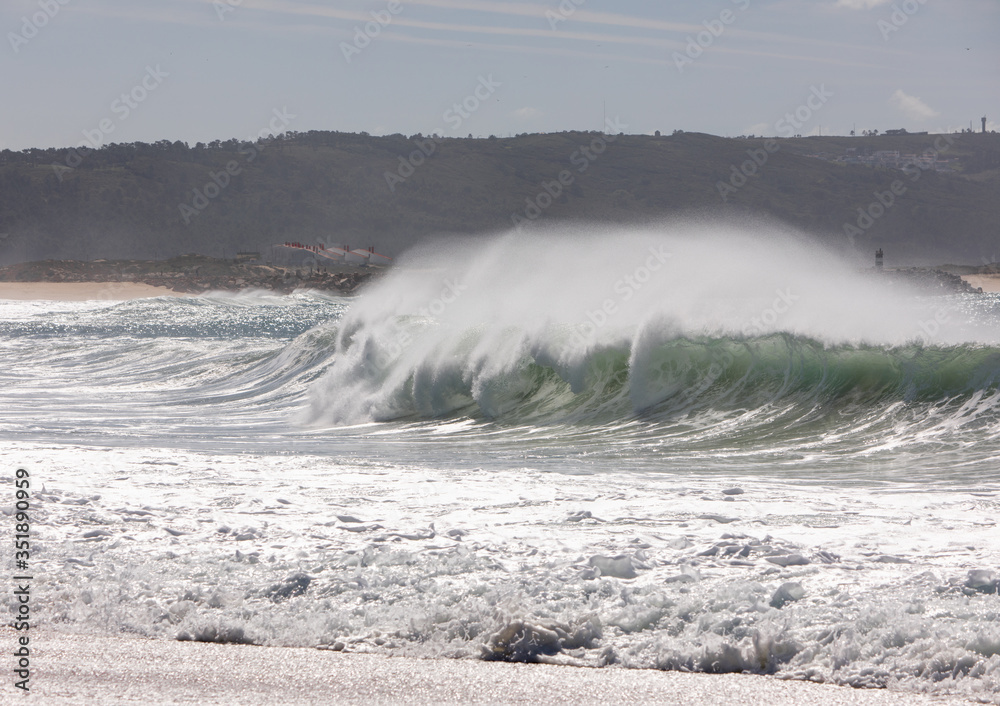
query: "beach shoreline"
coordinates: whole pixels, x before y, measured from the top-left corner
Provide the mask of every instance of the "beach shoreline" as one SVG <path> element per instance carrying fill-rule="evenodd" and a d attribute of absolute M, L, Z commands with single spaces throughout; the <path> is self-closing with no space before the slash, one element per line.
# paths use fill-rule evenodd
<path fill-rule="evenodd" d="M 172 297 L 185 297 L 191 295 L 164 287 L 135 282 L 0 282 L 0 300 L 31 301 L 90 301 L 97 300 L 120 301 L 167 296 Z"/>
<path fill-rule="evenodd" d="M 493 662 L 451 659 L 424 659 L 299 648 L 269 647 L 160 640 L 131 636 L 99 636 L 52 632 L 36 628 L 31 633 L 32 667 L 29 692 L 45 704 L 162 703 L 242 704 L 448 704 L 555 703 L 568 706 L 578 704 L 805 704 L 879 706 L 886 704 L 963 704 L 969 701 L 888 690 L 870 690 L 743 674 L 710 674 Z M 4 645 L 13 645 L 16 633 L 9 628 L 2 628 Z M 2 691 L 9 695 L 17 691 L 10 674 Z"/>
<path fill-rule="evenodd" d="M 0 267 L 0 284 L 9 286 L 10 298 L 23 299 L 28 297 L 17 296 L 22 285 L 37 287 L 46 284 L 98 285 L 93 297 L 118 300 L 173 293 L 197 295 L 212 291 L 238 292 L 248 290 L 264 290 L 285 294 L 304 288 L 345 294 L 351 293 L 379 274 L 381 268 L 349 265 L 287 267 L 260 263 L 247 263 L 190 254 L 164 260 L 35 261 Z M 79 300 L 78 296 L 68 289 L 65 296 Z M 43 299 L 60 299 L 59 295 L 53 294 Z M 139 285 L 154 288 L 145 290 L 137 289 Z"/>
<path fill-rule="evenodd" d="M 972 275 L 963 275 L 962 278 L 973 287 L 981 288 L 984 293 L 993 293 L 1000 292 L 1000 274 L 974 274 Z"/>

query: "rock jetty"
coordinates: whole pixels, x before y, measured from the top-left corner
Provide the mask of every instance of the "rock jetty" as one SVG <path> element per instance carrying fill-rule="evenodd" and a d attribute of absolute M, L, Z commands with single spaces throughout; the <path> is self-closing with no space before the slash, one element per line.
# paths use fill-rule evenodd
<path fill-rule="evenodd" d="M 247 264 L 197 255 L 187 255 L 160 261 L 119 260 L 73 261 L 45 260 L 0 267 L 0 281 L 11 282 L 132 282 L 167 288 L 174 291 L 195 294 L 210 291 L 238 291 L 248 289 L 261 289 L 287 294 L 298 289 L 313 289 L 350 294 L 380 274 L 382 270 L 375 268 L 342 266 L 326 269 L 283 267 L 260 264 Z"/>

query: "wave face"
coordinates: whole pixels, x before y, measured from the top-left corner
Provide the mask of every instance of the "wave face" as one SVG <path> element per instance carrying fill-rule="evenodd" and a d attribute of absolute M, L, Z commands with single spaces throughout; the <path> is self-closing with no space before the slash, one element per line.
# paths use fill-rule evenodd
<path fill-rule="evenodd" d="M 608 422 L 633 416 L 664 421 L 701 411 L 742 412 L 748 409 L 794 407 L 823 416 L 902 403 L 931 405 L 972 403 L 979 412 L 991 413 L 1000 376 L 1000 347 L 976 345 L 929 346 L 826 345 L 817 340 L 781 333 L 748 338 L 676 337 L 660 329 L 640 332 L 633 343 L 592 348 L 571 367 L 560 364 L 543 352 L 522 353 L 507 364 L 490 368 L 494 361 L 461 357 L 479 347 L 480 332 L 469 332 L 460 350 L 408 368 L 393 360 L 384 368 L 377 363 L 368 368 L 373 348 L 364 343 L 363 361 L 349 368 L 352 374 L 376 368 L 374 375 L 336 383 L 336 390 L 376 388 L 367 398 L 344 399 L 334 411 L 346 421 L 386 421 L 403 417 L 439 417 L 462 414 L 527 423 L 563 422 L 580 423 Z M 403 336 L 412 340 L 424 332 L 412 328 Z M 384 351 L 375 351 L 376 359 L 389 360 Z M 332 376 L 339 375 L 344 366 L 335 364 Z"/>
<path fill-rule="evenodd" d="M 722 448 L 787 444 L 787 448 L 825 448 L 857 453 L 888 444 L 964 443 L 967 432 L 992 441 L 1000 432 L 1000 330 L 995 297 L 928 296 L 888 277 L 863 272 L 823 252 L 777 235 L 759 238 L 707 230 L 673 237 L 648 233 L 619 234 L 612 240 L 555 233 L 545 237 L 509 236 L 477 249 L 444 243 L 417 253 L 358 302 L 340 322 L 333 365 L 311 393 L 310 422 L 329 424 L 469 418 L 511 426 L 570 424 L 602 434 L 610 427 L 642 423 L 647 438 L 669 436 L 674 444 L 715 442 Z M 443 265 L 441 252 L 453 253 Z"/>

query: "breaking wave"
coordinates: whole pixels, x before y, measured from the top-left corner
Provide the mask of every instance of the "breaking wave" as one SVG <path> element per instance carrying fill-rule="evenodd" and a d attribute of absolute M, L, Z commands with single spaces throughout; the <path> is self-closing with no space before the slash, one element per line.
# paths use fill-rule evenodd
<path fill-rule="evenodd" d="M 774 237 L 757 243 L 732 234 L 680 239 L 635 232 L 619 238 L 610 256 L 593 242 L 554 235 L 527 243 L 512 235 L 483 248 L 461 251 L 444 267 L 424 252 L 370 291 L 340 321 L 333 364 L 311 394 L 310 417 L 316 425 L 463 417 L 515 425 L 575 424 L 600 426 L 637 420 L 662 426 L 687 423 L 691 435 L 705 434 L 726 424 L 732 433 L 838 436 L 881 430 L 915 438 L 974 430 L 992 435 L 999 432 L 1000 338 L 982 308 L 997 306 L 991 298 L 929 297 L 863 272 L 821 252 Z M 527 263 L 517 260 L 526 249 L 534 254 Z M 714 253 L 707 264 L 702 251 Z"/>

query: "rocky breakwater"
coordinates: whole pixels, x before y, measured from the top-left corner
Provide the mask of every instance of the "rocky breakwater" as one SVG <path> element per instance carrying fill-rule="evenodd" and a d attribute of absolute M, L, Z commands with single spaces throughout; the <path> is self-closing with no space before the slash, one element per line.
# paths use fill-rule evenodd
<path fill-rule="evenodd" d="M 979 294 L 983 292 L 982 288 L 974 287 L 957 274 L 953 274 L 940 269 L 935 269 L 912 267 L 885 271 L 877 276 L 885 277 L 890 283 L 901 282 L 916 287 L 925 291 L 929 294 Z"/>
<path fill-rule="evenodd" d="M 152 275 L 143 277 L 140 281 L 149 285 L 166 287 L 174 291 L 197 294 L 209 291 L 239 291 L 249 289 L 262 289 L 286 294 L 299 289 L 314 289 L 349 294 L 355 292 L 360 286 L 373 277 L 373 273 L 342 273 L 287 271 L 278 270 L 274 272 L 262 271 L 253 271 L 230 276 L 206 276 L 175 274 Z"/>

